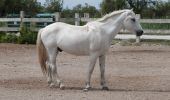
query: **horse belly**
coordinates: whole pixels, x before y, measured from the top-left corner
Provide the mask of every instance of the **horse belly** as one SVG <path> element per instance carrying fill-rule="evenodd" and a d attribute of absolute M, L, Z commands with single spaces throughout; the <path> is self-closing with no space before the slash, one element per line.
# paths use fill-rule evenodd
<path fill-rule="evenodd" d="M 58 43 L 58 47 L 62 49 L 64 51 L 71 54 L 78 55 L 89 55 L 89 41 L 86 40 L 88 39 L 83 39 L 81 40 L 80 38 L 74 39 L 66 38 L 62 40 L 62 41 Z"/>

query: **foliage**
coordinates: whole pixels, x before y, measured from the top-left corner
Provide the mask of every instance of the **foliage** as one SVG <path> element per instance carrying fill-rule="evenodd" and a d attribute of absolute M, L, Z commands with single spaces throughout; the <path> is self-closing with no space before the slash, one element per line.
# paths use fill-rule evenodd
<path fill-rule="evenodd" d="M 75 13 L 79 13 L 81 18 L 83 15 L 84 17 L 84 13 L 89 13 L 90 16 L 88 17 L 96 18 L 101 17 L 101 15 L 98 9 L 97 10 L 94 6 L 88 5 L 90 4 L 85 3 L 85 5 L 83 5 L 79 4 L 74 7 L 72 8 L 74 9 L 71 9 L 67 8 L 62 10 L 61 15 L 62 18 L 74 18 L 75 14 Z"/>
<path fill-rule="evenodd" d="M 5 35 L 1 37 L 1 42 L 12 43 L 16 43 L 18 41 L 18 37 L 17 36 L 13 34 L 8 34 L 10 35 Z"/>
<path fill-rule="evenodd" d="M 6 23 L 4 22 L 0 22 L 0 27 L 5 26 L 6 26 Z"/>
<path fill-rule="evenodd" d="M 35 44 L 36 42 L 37 37 L 37 33 L 32 31 L 28 28 L 27 27 L 23 27 L 20 32 L 20 35 L 18 39 L 18 43 L 23 44 Z"/>
<path fill-rule="evenodd" d="M 127 0 L 131 8 L 133 8 L 136 13 L 141 13 L 144 8 L 146 8 L 149 0 Z"/>
<path fill-rule="evenodd" d="M 96 17 L 94 18 L 101 17 L 101 15 L 99 11 L 93 6 L 92 6 L 88 4 L 86 2 L 84 6 L 80 4 L 76 5 L 78 6 L 73 7 L 72 12 L 75 13 L 80 13 L 81 16 L 84 16 L 83 13 L 89 13 L 90 15 L 90 17 Z"/>
<path fill-rule="evenodd" d="M 50 13 L 61 12 L 61 16 L 64 17 L 68 18 L 69 17 L 73 18 L 74 17 L 74 13 L 77 12 L 81 14 L 82 17 L 83 15 L 83 13 L 90 13 L 90 17 L 96 17 L 94 18 L 100 17 L 105 14 L 111 12 L 115 10 L 124 9 L 128 8 L 129 9 L 133 8 L 135 12 L 141 14 L 141 17 L 144 18 L 170 18 L 170 0 L 103 0 L 100 5 L 100 10 L 96 9 L 95 7 L 90 5 L 86 3 L 83 5 L 79 4 L 74 7 L 72 8 L 74 9 L 68 9 L 70 8 L 63 9 L 63 1 L 65 0 L 46 0 L 44 7 L 43 5 L 42 7 L 41 3 L 37 2 L 39 0 L 0 0 L 0 17 L 5 17 L 8 15 L 12 15 L 12 16 L 16 15 L 19 16 L 19 12 L 22 10 L 25 11 L 26 14 L 24 15 L 30 15 L 27 17 L 31 17 L 37 14 L 38 13 L 42 13 L 46 12 Z"/>
<path fill-rule="evenodd" d="M 115 10 L 124 9 L 122 8 L 127 8 L 126 1 L 127 0 L 103 0 L 101 4 L 100 3 L 101 11 L 101 12 L 103 15 L 114 11 Z"/>
<path fill-rule="evenodd" d="M 20 36 L 18 36 L 14 33 L 4 34 L 6 33 L 0 33 L 0 43 L 12 43 L 27 44 L 35 44 L 36 42 L 37 37 L 37 33 L 35 32 L 33 32 L 29 29 L 25 27 L 24 26 L 20 32 Z"/>
<path fill-rule="evenodd" d="M 156 40 L 144 39 L 146 40 L 141 40 L 141 43 L 144 43 L 150 45 L 154 45 L 152 44 L 157 45 L 165 45 L 170 46 L 170 40 Z"/>
<path fill-rule="evenodd" d="M 18 13 L 22 10 L 24 11 L 29 15 L 34 15 L 42 9 L 42 6 L 35 0 L 0 0 L 1 4 L 0 2 L 0 14 L 1 18 L 3 15 L 3 17 L 7 15 L 8 14 L 14 14 Z"/>
<path fill-rule="evenodd" d="M 51 12 L 52 13 L 57 12 L 61 12 L 63 7 L 63 0 L 46 0 L 46 6 L 45 4 L 46 8 L 46 12 Z"/>
<path fill-rule="evenodd" d="M 132 46 L 130 45 L 134 46 L 147 45 L 165 45 L 170 46 L 170 40 L 158 40 L 146 39 L 142 39 L 140 43 L 136 43 L 135 39 L 119 40 L 121 39 L 115 39 L 112 41 L 112 45 L 114 45 L 118 44 L 122 46 Z"/>
<path fill-rule="evenodd" d="M 85 13 L 89 13 L 90 15 L 90 17 L 96 17 L 94 18 L 99 17 L 100 17 L 100 13 L 95 7 L 90 5 L 86 3 L 85 2 L 85 6 L 82 7 L 82 12 Z"/>
<path fill-rule="evenodd" d="M 103 0 L 101 4 L 100 5 L 101 9 L 101 13 L 104 14 L 109 13 L 115 10 L 127 8 L 129 9 L 133 8 L 134 12 L 140 14 L 141 14 L 142 19 L 143 18 L 170 18 L 170 0 L 142 0 Z"/>
<path fill-rule="evenodd" d="M 169 11 L 170 13 L 170 1 L 166 2 L 160 1 L 158 2 L 157 3 L 155 9 L 155 16 L 157 16 L 158 17 L 170 15 Z M 170 17 L 170 16 L 169 16 L 169 17 Z"/>
<path fill-rule="evenodd" d="M 68 8 L 64 9 L 63 9 L 61 13 L 61 17 L 64 18 L 74 18 L 74 15 L 73 10 L 72 10 Z"/>
<path fill-rule="evenodd" d="M 16 43 L 18 41 L 18 37 L 14 34 L 7 34 L 3 32 L 1 32 L 0 35 L 0 43 L 4 42 L 7 43 Z"/>
<path fill-rule="evenodd" d="M 142 28 L 147 29 L 160 29 L 165 30 L 168 29 L 166 30 L 170 29 L 170 24 L 168 23 L 141 23 L 142 27 Z"/>
<path fill-rule="evenodd" d="M 100 6 L 101 7 L 101 11 L 103 15 L 107 13 L 109 13 L 115 10 L 114 5 L 114 0 L 103 0 L 103 1 Z"/>

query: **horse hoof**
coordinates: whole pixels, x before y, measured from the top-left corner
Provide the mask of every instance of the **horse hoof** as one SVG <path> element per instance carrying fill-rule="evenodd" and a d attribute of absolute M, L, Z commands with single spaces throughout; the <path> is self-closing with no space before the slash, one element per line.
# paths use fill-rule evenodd
<path fill-rule="evenodd" d="M 48 81 L 46 82 L 50 85 L 52 82 L 53 81 Z"/>
<path fill-rule="evenodd" d="M 51 83 L 50 86 L 50 88 L 54 88 L 55 86 L 55 84 Z"/>
<path fill-rule="evenodd" d="M 63 90 L 64 90 L 65 86 L 61 84 L 60 85 L 60 89 Z"/>
<path fill-rule="evenodd" d="M 85 92 L 88 92 L 89 89 L 86 88 L 82 90 Z"/>
<path fill-rule="evenodd" d="M 83 89 L 84 92 L 87 92 L 92 88 L 90 87 L 86 88 Z"/>
<path fill-rule="evenodd" d="M 103 90 L 109 91 L 109 88 L 107 87 L 102 87 L 102 91 Z"/>

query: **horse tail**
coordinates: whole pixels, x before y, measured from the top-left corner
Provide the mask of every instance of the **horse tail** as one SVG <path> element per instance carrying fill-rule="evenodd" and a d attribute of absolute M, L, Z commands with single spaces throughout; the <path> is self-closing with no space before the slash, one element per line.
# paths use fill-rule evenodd
<path fill-rule="evenodd" d="M 39 62 L 44 76 L 45 74 L 45 77 L 47 73 L 47 69 L 46 62 L 48 58 L 46 50 L 43 43 L 41 39 L 41 34 L 43 30 L 44 29 L 40 29 L 38 33 L 37 40 L 37 47 Z"/>

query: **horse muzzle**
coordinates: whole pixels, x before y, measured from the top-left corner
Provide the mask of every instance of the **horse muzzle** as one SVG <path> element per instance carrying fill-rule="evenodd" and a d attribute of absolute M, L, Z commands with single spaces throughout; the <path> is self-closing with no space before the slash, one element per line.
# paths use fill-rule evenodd
<path fill-rule="evenodd" d="M 136 32 L 136 36 L 140 36 L 144 33 L 143 30 L 137 30 Z"/>

